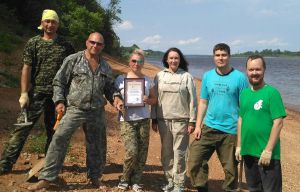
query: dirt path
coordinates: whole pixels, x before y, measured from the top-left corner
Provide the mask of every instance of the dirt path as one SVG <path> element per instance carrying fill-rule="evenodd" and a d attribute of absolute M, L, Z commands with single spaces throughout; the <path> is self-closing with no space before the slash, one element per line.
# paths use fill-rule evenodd
<path fill-rule="evenodd" d="M 298 181 L 300 174 L 300 156 L 299 152 L 300 146 L 299 142 L 300 138 L 300 114 L 288 110 L 288 116 L 285 121 L 285 125 L 281 135 L 282 141 L 282 157 L 283 179 L 283 192 L 295 192 L 300 191 L 300 185 Z M 96 191 L 86 184 L 85 153 L 85 148 L 83 131 L 79 129 L 72 138 L 72 147 L 67 157 L 62 171 L 60 175 L 60 180 L 55 184 L 51 185 L 50 191 Z M 104 174 L 102 178 L 104 184 L 107 188 L 101 191 L 118 191 L 116 187 L 118 183 L 118 179 L 122 172 L 122 164 L 124 152 L 123 145 L 120 137 L 118 125 L 116 119 L 116 112 L 114 108 L 109 105 L 106 106 L 108 126 L 108 144 L 107 163 Z M 151 132 L 150 137 L 149 153 L 145 170 L 142 180 L 147 191 L 160 191 L 159 186 L 163 184 L 164 180 L 162 169 L 160 162 L 160 138 L 157 133 Z M 0 149 L 2 153 L 3 145 L 8 138 L 9 130 L 14 122 L 16 115 L 19 110 L 17 100 L 18 100 L 19 90 L 10 88 L 0 88 Z M 38 158 L 36 154 L 22 153 L 11 174 L 0 176 L 0 191 L 25 191 L 29 183 L 25 182 L 26 174 L 32 165 L 35 164 Z M 209 185 L 210 191 L 216 192 L 221 191 L 221 187 L 223 176 L 222 169 L 219 162 L 214 155 L 209 163 L 210 167 Z M 110 62 L 115 72 L 120 73 L 128 68 L 111 59 Z M 154 66 L 146 64 L 144 72 L 148 75 L 153 77 L 159 69 Z M 187 180 L 187 191 L 195 191 Z M 200 87 L 200 81 L 196 80 L 197 87 Z"/>

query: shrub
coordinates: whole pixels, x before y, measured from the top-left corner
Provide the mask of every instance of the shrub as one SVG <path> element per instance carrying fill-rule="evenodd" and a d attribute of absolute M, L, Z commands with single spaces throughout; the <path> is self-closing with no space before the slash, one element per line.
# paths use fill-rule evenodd
<path fill-rule="evenodd" d="M 0 32 L 0 51 L 7 53 L 11 53 L 18 45 L 22 43 L 22 39 L 18 36 L 8 33 L 4 32 Z"/>

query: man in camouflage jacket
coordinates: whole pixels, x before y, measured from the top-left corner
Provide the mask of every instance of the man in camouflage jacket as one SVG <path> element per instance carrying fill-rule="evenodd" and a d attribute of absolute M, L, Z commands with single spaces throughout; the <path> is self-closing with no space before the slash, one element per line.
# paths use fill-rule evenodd
<path fill-rule="evenodd" d="M 89 38 L 86 41 L 86 50 L 78 52 L 66 58 L 62 66 L 56 75 L 53 82 L 54 90 L 53 100 L 55 103 L 57 112 L 66 113 L 61 120 L 55 133 L 46 156 L 45 165 L 39 175 L 39 182 L 27 188 L 32 191 L 48 188 L 50 182 L 55 181 L 63 164 L 69 142 L 72 135 L 78 127 L 84 125 L 85 129 L 86 146 L 87 156 L 86 162 L 87 166 L 87 175 L 92 185 L 97 188 L 101 187 L 98 178 L 102 175 L 103 169 L 103 158 L 104 148 L 103 139 L 106 127 L 104 107 L 107 103 L 106 99 L 113 103 L 118 110 L 121 110 L 123 103 L 119 91 L 114 86 L 114 82 L 112 76 L 112 72 L 107 62 L 99 55 L 104 47 L 104 41 L 103 36 L 99 33 L 95 32 L 90 34 Z"/>
<path fill-rule="evenodd" d="M 42 35 L 35 36 L 28 41 L 25 47 L 23 55 L 23 64 L 21 79 L 21 96 L 19 100 L 22 109 L 27 109 L 28 121 L 34 123 L 31 125 L 16 125 L 6 146 L 2 154 L 0 162 L 0 175 L 10 172 L 14 163 L 17 161 L 24 144 L 31 130 L 43 112 L 44 112 L 44 121 L 47 134 L 47 140 L 45 148 L 45 154 L 47 150 L 54 133 L 53 128 L 55 121 L 55 106 L 52 100 L 53 93 L 52 80 L 62 64 L 64 58 L 75 52 L 73 48 L 66 40 L 56 34 L 59 24 L 59 19 L 55 11 L 51 10 L 44 10 L 41 22 L 41 26 L 38 28 L 44 31 Z M 21 113 L 17 119 L 17 123 L 24 123 L 24 113 Z"/>

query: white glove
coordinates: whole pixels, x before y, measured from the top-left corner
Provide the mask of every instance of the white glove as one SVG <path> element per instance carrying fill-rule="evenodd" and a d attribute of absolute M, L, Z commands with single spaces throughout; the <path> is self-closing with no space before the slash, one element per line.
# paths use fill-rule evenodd
<path fill-rule="evenodd" d="M 264 150 L 263 151 L 261 154 L 260 158 L 258 162 L 258 165 L 263 166 L 269 166 L 271 160 L 272 154 L 272 152 Z"/>
<path fill-rule="evenodd" d="M 22 92 L 20 98 L 19 99 L 20 107 L 23 108 L 29 104 L 29 100 L 28 93 L 26 92 Z"/>
<path fill-rule="evenodd" d="M 235 154 L 236 159 L 237 161 L 241 161 L 242 159 L 242 157 L 240 153 L 241 149 L 241 147 L 236 147 Z"/>

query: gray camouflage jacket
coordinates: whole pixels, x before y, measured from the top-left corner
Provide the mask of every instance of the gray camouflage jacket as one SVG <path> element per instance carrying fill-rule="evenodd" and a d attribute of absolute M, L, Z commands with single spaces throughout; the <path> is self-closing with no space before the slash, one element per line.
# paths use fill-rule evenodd
<path fill-rule="evenodd" d="M 102 57 L 100 60 L 99 65 L 94 73 L 90 68 L 88 62 L 84 55 L 84 51 L 81 51 L 69 56 L 64 60 L 63 64 L 60 69 L 57 73 L 53 81 L 53 85 L 54 91 L 53 100 L 56 104 L 61 102 L 68 106 L 72 106 L 77 108 L 81 110 L 87 110 L 98 109 L 102 107 L 107 103 L 106 99 L 113 103 L 113 95 L 120 95 L 119 91 L 114 87 L 114 83 L 111 69 L 107 62 L 104 61 Z"/>

